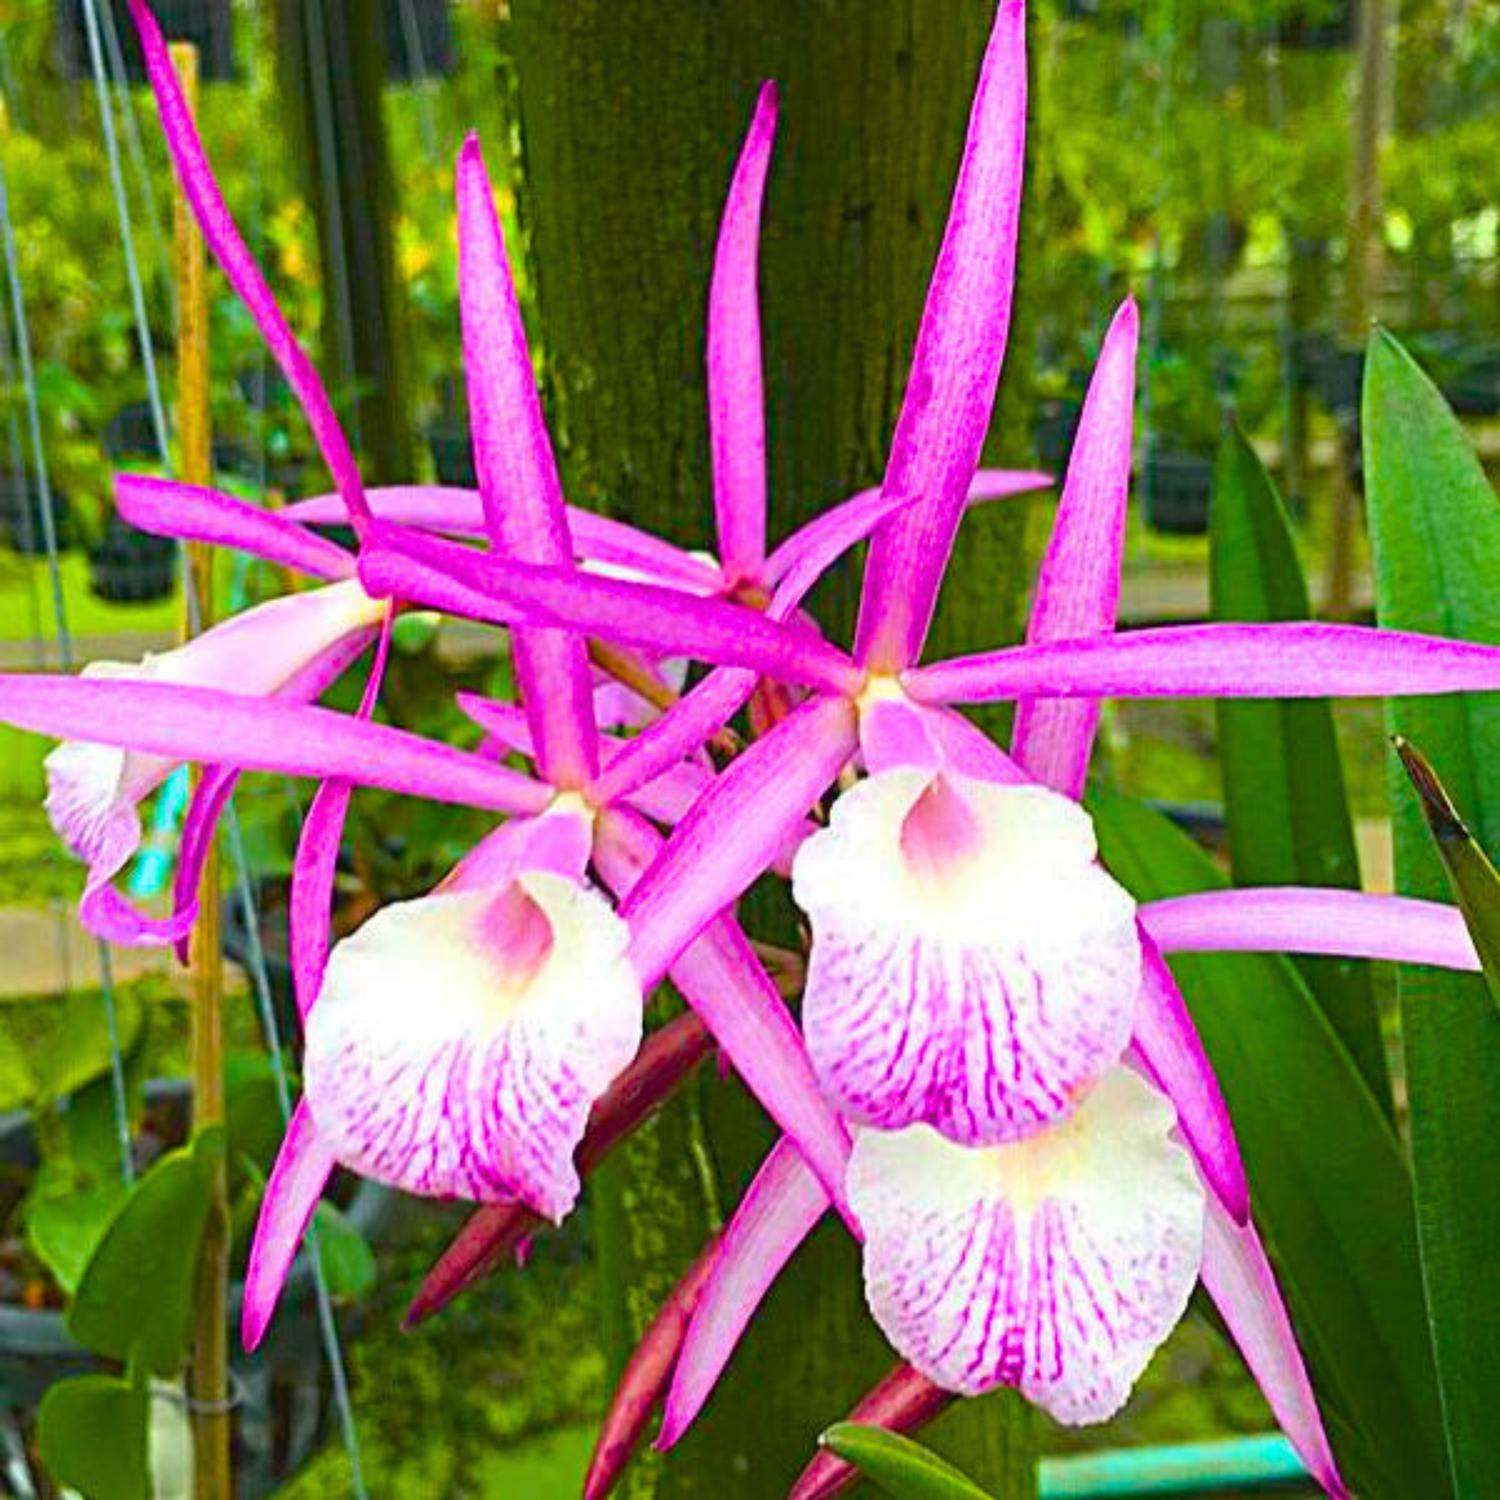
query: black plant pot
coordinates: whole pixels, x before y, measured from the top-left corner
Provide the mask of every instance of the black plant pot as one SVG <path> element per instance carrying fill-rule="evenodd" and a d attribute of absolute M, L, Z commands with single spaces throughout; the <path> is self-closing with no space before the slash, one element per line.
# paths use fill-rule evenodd
<path fill-rule="evenodd" d="M 1038 460 L 1045 469 L 1059 475 L 1065 470 L 1081 414 L 1081 402 L 1070 397 L 1051 397 L 1040 402 L 1034 428 L 1034 442 Z"/>
<path fill-rule="evenodd" d="M 254 1355 L 245 1355 L 234 1342 L 233 1373 L 243 1399 L 236 1438 L 236 1492 L 245 1500 L 265 1500 L 310 1459 L 330 1434 L 331 1414 L 321 1370 L 319 1329 L 311 1264 L 304 1252 L 294 1263 L 265 1343 Z M 50 1384 L 67 1376 L 105 1370 L 109 1364 L 71 1339 L 63 1312 L 0 1304 L 0 1401 L 7 1411 L 29 1416 Z M 343 1212 L 366 1239 L 377 1238 L 389 1220 L 396 1196 L 380 1185 L 359 1180 Z M 38 1159 L 31 1118 L 23 1111 L 0 1116 L 0 1162 L 14 1175 L 35 1171 Z M 187 1109 L 191 1089 L 186 1080 L 157 1080 L 146 1085 L 147 1103 Z M 239 1325 L 244 1285 L 235 1281 L 230 1290 L 229 1322 Z M 311 1409 L 311 1422 L 288 1424 L 280 1415 L 288 1407 Z"/>
<path fill-rule="evenodd" d="M 1357 416 L 1360 408 L 1364 368 L 1364 349 L 1339 345 L 1325 335 L 1313 335 L 1304 343 L 1303 356 L 1307 380 L 1321 401 L 1335 417 Z"/>
<path fill-rule="evenodd" d="M 411 82 L 426 78 L 451 76 L 455 70 L 457 57 L 448 0 L 382 0 L 382 26 L 388 78 L 394 82 Z"/>
<path fill-rule="evenodd" d="M 438 423 L 427 429 L 426 436 L 436 467 L 437 479 L 440 484 L 472 489 L 477 487 L 470 430 L 467 423 Z"/>
<path fill-rule="evenodd" d="M 198 47 L 200 76 L 206 81 L 228 81 L 238 77 L 233 42 L 233 0 L 153 0 L 152 9 L 168 41 L 190 41 Z M 56 40 L 59 68 L 64 76 L 75 81 L 92 78 L 84 0 L 59 0 L 56 24 Z M 125 0 L 100 0 L 101 7 L 108 3 L 130 81 L 139 84 L 146 80 L 144 62 Z"/>
<path fill-rule="evenodd" d="M 1207 531 L 1213 476 L 1213 460 L 1199 454 L 1155 446 L 1147 462 L 1143 495 L 1143 513 L 1147 526 L 1158 532 L 1177 535 L 1201 535 Z"/>
<path fill-rule="evenodd" d="M 27 472 L 0 471 L 0 530 L 12 548 L 23 555 L 44 556 L 47 551 L 41 501 L 34 477 Z M 51 489 L 51 505 L 58 549 L 65 550 L 73 544 L 74 538 L 69 505 L 65 495 Z"/>
<path fill-rule="evenodd" d="M 1491 416 L 1500 414 L 1500 347 L 1473 346 L 1456 372 L 1441 384 L 1442 393 L 1457 414 L 1473 416 Z"/>
<path fill-rule="evenodd" d="M 90 576 L 91 591 L 98 597 L 114 603 L 148 603 L 171 597 L 178 575 L 178 545 L 174 539 L 155 536 L 136 530 L 115 513 L 111 515 L 104 541 L 91 557 Z"/>
<path fill-rule="evenodd" d="M 1304 50 L 1337 50 L 1353 47 L 1356 34 L 1356 0 L 1339 0 L 1337 6 L 1317 5 L 1313 16 L 1294 13 L 1283 18 L 1277 29 L 1278 40 L 1283 46 Z"/>
<path fill-rule="evenodd" d="M 109 421 L 103 435 L 103 446 L 108 458 L 117 461 L 131 457 L 144 457 L 156 460 L 160 455 L 151 407 L 147 402 L 136 402 L 121 408 Z"/>

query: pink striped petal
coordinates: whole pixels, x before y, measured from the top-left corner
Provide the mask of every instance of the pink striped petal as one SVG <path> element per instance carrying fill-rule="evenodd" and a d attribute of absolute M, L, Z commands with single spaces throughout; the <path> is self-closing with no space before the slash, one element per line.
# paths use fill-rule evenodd
<path fill-rule="evenodd" d="M 811 699 L 736 759 L 679 825 L 653 865 L 619 909 L 632 928 L 631 958 L 646 990 L 653 987 L 696 934 L 718 913 L 730 906 L 766 867 L 791 829 L 833 781 L 855 745 L 854 709 L 843 699 Z"/>
<path fill-rule="evenodd" d="M 287 518 L 284 513 L 268 512 L 232 496 L 208 489 L 143 475 L 120 474 L 115 477 L 116 506 L 122 518 L 138 529 L 159 536 L 176 537 L 230 547 L 308 575 L 330 580 L 349 579 L 355 572 L 355 559 L 341 547 Z"/>
<path fill-rule="evenodd" d="M 240 774 L 236 768 L 214 766 L 205 768 L 187 808 L 179 841 L 177 867 L 174 874 L 173 893 L 173 914 L 187 914 L 190 925 L 196 918 L 202 875 L 210 854 L 219 819 L 232 795 Z M 190 960 L 188 934 L 186 930 L 176 943 L 176 956 L 185 966 Z"/>
<path fill-rule="evenodd" d="M 1133 1041 L 1136 1052 L 1151 1080 L 1171 1099 L 1177 1111 L 1179 1126 L 1211 1191 L 1236 1224 L 1249 1221 L 1251 1193 L 1226 1102 L 1181 993 L 1149 937 L 1143 941 L 1144 976 Z"/>
<path fill-rule="evenodd" d="M 760 89 L 755 112 L 733 175 L 720 226 L 710 283 L 707 322 L 707 389 L 716 526 L 723 570 L 730 583 L 757 578 L 766 552 L 766 454 L 757 268 L 762 202 L 776 128 L 777 94 L 775 83 L 766 82 Z"/>
<path fill-rule="evenodd" d="M 381 527 L 378 542 L 361 555 L 360 573 L 372 593 L 392 595 L 493 622 L 547 625 L 600 636 L 662 656 L 681 656 L 756 669 L 783 680 L 835 692 L 858 691 L 862 675 L 843 653 L 808 631 L 777 624 L 756 611 L 658 586 L 605 578 L 565 569 L 506 562 L 462 546 Z"/>
<path fill-rule="evenodd" d="M 789 1141 L 782 1140 L 772 1149 L 726 1227 L 679 1355 L 655 1447 L 665 1451 L 678 1441 L 702 1409 L 739 1340 L 773 1281 L 828 1208 L 828 1199 L 818 1180 Z"/>
<path fill-rule="evenodd" d="M 1001 0 L 979 77 L 951 210 L 929 289 L 882 488 L 887 494 L 922 497 L 876 532 L 870 551 L 856 643 L 856 659 L 880 670 L 897 671 L 918 659 L 989 422 L 1005 348 L 1010 315 L 1024 155 L 1026 98 L 1025 11 L 1023 0 Z"/>
<path fill-rule="evenodd" d="M 1268 887 L 1204 892 L 1151 903 L 1140 908 L 1140 920 L 1163 952 L 1208 951 L 1270 951 L 1381 959 L 1477 972 L 1481 966 L 1461 913 L 1453 906 L 1416 899 L 1332 889 Z"/>
<path fill-rule="evenodd" d="M 460 152 L 457 169 L 460 307 L 476 470 L 491 541 L 496 551 L 526 563 L 570 566 L 573 554 L 551 442 L 545 425 L 492 188 L 475 135 L 469 135 Z M 538 766 L 543 778 L 562 788 L 586 784 L 598 766 L 591 702 L 591 678 L 582 640 L 566 632 L 520 628 L 511 633 L 516 677 L 537 745 Z"/>
<path fill-rule="evenodd" d="M 205 688 L 153 682 L 29 674 L 0 674 L 0 721 L 37 733 L 123 748 L 144 759 L 188 760 L 313 777 L 346 775 L 359 784 L 442 801 L 512 812 L 538 811 L 552 795 L 548 789 L 495 763 L 407 732 L 322 709 Z"/>
<path fill-rule="evenodd" d="M 1010 1384 L 1059 1421 L 1072 1425 L 1105 1420 L 1121 1407 L 1152 1354 L 1182 1316 L 1200 1269 L 1205 1198 L 1188 1154 L 1172 1137 L 1176 1117 L 1167 1098 L 1124 1068 L 1102 1078 L 1070 1119 L 1020 1142 L 979 1150 L 955 1146 L 924 1126 L 900 1132 L 859 1131 L 847 1178 L 851 1201 L 865 1230 L 864 1285 L 873 1316 L 902 1357 L 938 1386 L 970 1396 Z"/>
<path fill-rule="evenodd" d="M 1034 643 L 1112 633 L 1116 619 L 1132 456 L 1134 381 L 1139 319 L 1134 301 L 1126 299 L 1108 331 L 1084 405 L 1049 546 L 1042 563 L 1026 637 Z M 1026 698 L 1017 707 L 1011 754 L 1039 781 L 1075 799 L 1082 794 L 1099 713 L 1098 702 L 1069 703 Z"/>
<path fill-rule="evenodd" d="M 849 1217 L 843 1191 L 843 1174 L 850 1143 L 840 1120 L 822 1096 L 794 1021 L 739 927 L 730 917 L 719 917 L 679 955 L 669 970 L 673 983 L 710 1030 L 726 1058 L 768 1114 L 801 1151 L 845 1217 Z M 618 810 L 602 815 L 594 847 L 595 865 L 618 896 L 627 897 L 662 849 L 662 838 L 638 817 Z"/>
<path fill-rule="evenodd" d="M 1320 1417 L 1316 1401 L 1281 1294 L 1253 1222 L 1237 1225 L 1209 1194 L 1204 1228 L 1202 1280 L 1281 1426 L 1311 1475 L 1334 1500 L 1347 1500 L 1348 1492 L 1341 1479 Z"/>
<path fill-rule="evenodd" d="M 554 1222 L 568 1214 L 580 1188 L 573 1157 L 594 1102 L 636 1054 L 642 1033 L 642 991 L 625 957 L 629 931 L 601 899 L 575 879 L 530 868 L 503 889 L 447 891 L 383 908 L 332 951 L 316 1005 L 307 1016 L 306 1095 L 320 1134 L 340 1163 L 370 1177 L 419 1194 L 491 1202 L 517 1197 Z"/>
<path fill-rule="evenodd" d="M 318 1135 L 304 1099 L 294 1111 L 262 1199 L 246 1272 L 242 1317 L 242 1341 L 247 1351 L 253 1351 L 263 1338 L 301 1242 L 336 1161 Z"/>
<path fill-rule="evenodd" d="M 205 156 L 191 112 L 185 100 L 162 34 L 145 0 L 127 0 L 140 40 L 148 77 L 160 114 L 163 132 L 182 187 L 205 240 L 261 332 L 270 351 L 298 398 L 335 484 L 357 529 L 369 519 L 358 469 L 325 390 L 310 360 L 297 342 L 260 271 L 237 230 Z"/>
<path fill-rule="evenodd" d="M 890 1130 L 924 1122 L 962 1145 L 987 1145 L 1014 1139 L 1070 1112 L 1082 1092 L 1118 1062 L 1132 1034 L 1141 979 L 1141 956 L 1132 900 L 1097 863 L 1092 823 L 1076 804 L 1042 787 L 1001 785 L 908 765 L 870 775 L 837 799 L 829 826 L 803 842 L 794 865 L 793 895 L 812 925 L 812 946 L 802 1013 L 808 1049 L 826 1092 L 850 1120 Z"/>
<path fill-rule="evenodd" d="M 1500 690 L 1500 647 L 1377 628 L 1310 623 L 1212 624 L 1145 629 L 1108 637 L 1030 645 L 940 663 L 903 673 L 903 686 L 914 699 L 925 702 L 977 702 L 1037 697 L 1379 697 Z"/>
<path fill-rule="evenodd" d="M 377 486 L 364 492 L 372 517 L 399 525 L 466 537 L 482 538 L 486 533 L 483 506 L 478 490 L 440 485 Z M 347 525 L 351 516 L 341 494 L 336 492 L 309 497 L 289 503 L 280 513 L 284 518 L 305 525 Z"/>

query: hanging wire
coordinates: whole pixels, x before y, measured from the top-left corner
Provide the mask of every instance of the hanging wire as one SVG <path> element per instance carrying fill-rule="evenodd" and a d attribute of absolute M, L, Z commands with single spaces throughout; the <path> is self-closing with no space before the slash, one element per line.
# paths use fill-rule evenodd
<path fill-rule="evenodd" d="M 83 0 L 89 39 L 90 58 L 111 170 L 111 177 L 140 348 L 152 408 L 153 424 L 163 470 L 171 471 L 167 429 L 136 254 L 131 213 L 122 175 L 102 49 L 96 0 Z M 231 864 L 244 910 L 252 983 L 276 1077 L 283 1122 L 290 1121 L 291 1105 L 259 932 L 246 856 L 232 799 L 224 809 L 232 853 Z M 309 1237 L 313 1252 L 311 1266 L 325 1358 L 329 1366 L 334 1403 L 349 1460 L 356 1500 L 368 1500 L 362 1478 L 357 1427 L 352 1409 L 339 1335 L 315 1237 Z M 191 570 L 184 566 L 182 573 L 188 619 L 196 631 L 202 619 Z M 112 1030 L 112 1055 L 118 1066 L 119 1046 Z M 126 84 L 119 53 L 119 86 Z M 10 242 L 8 213 L 6 221 L 7 246 Z"/>
<path fill-rule="evenodd" d="M 59 660 L 64 672 L 72 669 L 73 652 L 59 558 L 57 527 L 43 439 L 35 374 L 16 241 L 9 207 L 8 180 L 0 160 L 0 232 L 9 287 L 16 360 L 19 366 L 25 391 L 35 479 L 51 589 Z M 102 999 L 110 1048 L 112 1097 L 122 1180 L 128 1184 L 133 1180 L 134 1170 L 129 1131 L 127 1097 L 111 962 L 107 945 L 99 941 L 97 948 Z M 29 503 L 29 491 L 23 503 Z"/>
<path fill-rule="evenodd" d="M 419 123 L 425 153 L 429 161 L 436 161 L 438 153 L 437 130 L 431 90 L 428 82 L 423 43 L 413 0 L 397 0 L 403 39 L 413 84 L 417 92 Z"/>

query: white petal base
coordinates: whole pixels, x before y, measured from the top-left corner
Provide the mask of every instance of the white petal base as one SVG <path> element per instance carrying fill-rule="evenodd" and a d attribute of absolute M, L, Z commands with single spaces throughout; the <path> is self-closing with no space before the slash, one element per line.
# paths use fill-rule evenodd
<path fill-rule="evenodd" d="M 926 1122 L 955 1142 L 976 1146 L 1017 1139 L 1068 1113 L 1081 1093 L 1119 1060 L 1131 1036 L 1143 964 L 1131 897 L 1097 865 L 1092 824 L 1078 805 L 1041 787 L 1002 785 L 905 766 L 872 774 L 837 801 L 829 827 L 805 841 L 794 865 L 794 895 L 811 921 L 813 941 L 803 1013 L 809 1051 L 829 1096 L 853 1120 L 885 1130 Z"/>
<path fill-rule="evenodd" d="M 629 930 L 598 895 L 571 879 L 532 869 L 506 889 L 442 893 L 385 908 L 334 949 L 319 998 L 308 1016 L 305 1093 L 320 1135 L 345 1166 L 415 1193 L 490 1202 L 516 1196 L 555 1221 L 570 1211 L 580 1188 L 572 1157 L 595 1099 L 633 1058 L 642 1038 L 642 999 L 638 980 L 625 957 Z M 495 913 L 523 893 L 543 938 L 517 956 L 514 943 L 495 945 Z"/>
<path fill-rule="evenodd" d="M 930 1380 L 951 1391 L 974 1396 L 999 1385 L 1014 1386 L 1064 1424 L 1103 1421 L 1120 1408 L 1150 1357 L 1182 1315 L 1201 1263 L 1205 1196 L 1188 1152 L 1174 1137 L 1175 1114 L 1167 1098 L 1125 1068 L 1109 1072 L 1071 1118 L 1018 1144 L 977 1149 L 956 1146 L 923 1125 L 897 1133 L 859 1132 L 847 1180 L 850 1201 L 865 1231 L 864 1276 L 871 1313 L 899 1353 Z"/>

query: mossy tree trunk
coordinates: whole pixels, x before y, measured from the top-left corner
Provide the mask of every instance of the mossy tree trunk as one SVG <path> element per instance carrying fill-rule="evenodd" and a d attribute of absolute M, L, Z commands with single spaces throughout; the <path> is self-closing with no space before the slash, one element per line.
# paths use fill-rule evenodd
<path fill-rule="evenodd" d="M 761 277 L 773 540 L 856 489 L 879 481 L 957 166 L 969 100 L 993 13 L 990 0 L 763 0 L 737 5 L 671 0 L 640 7 L 595 0 L 511 0 L 532 269 L 550 407 L 569 497 L 696 546 L 713 546 L 702 344 L 708 278 L 721 204 L 760 82 L 774 77 L 781 86 L 781 122 L 763 223 Z M 773 1291 L 700 1423 L 670 1457 L 643 1456 L 620 1490 L 629 1497 L 768 1497 L 784 1492 L 826 1425 L 841 1416 L 895 1361 L 864 1309 L 857 1252 L 841 1226 L 826 1222 Z M 733 1208 L 773 1135 L 737 1081 L 705 1076 L 595 1177 L 590 1189 L 604 1275 L 604 1321 L 614 1370 L 721 1215 Z M 936 642 L 992 645 L 1014 634 L 1022 565 L 1020 509 L 997 506 L 965 530 L 965 559 L 946 589 Z M 1011 1396 L 956 1407 L 928 1436 L 1001 1497 L 1035 1493 L 1029 1417 Z M 797 931 L 783 894 L 755 892 L 741 911 L 752 933 L 785 941 Z M 1013 352 L 996 438 L 1028 432 L 1025 352 Z M 855 605 L 855 572 L 832 579 L 815 602 L 832 633 L 847 640 Z M 1002 456 L 1013 463 L 1029 456 L 1013 440 Z"/>
<path fill-rule="evenodd" d="M 324 367 L 333 373 L 336 392 L 350 398 L 343 410 L 351 421 L 366 476 L 378 483 L 408 482 L 412 476 L 411 394 L 405 387 L 407 363 L 393 243 L 396 197 L 381 107 L 385 68 L 379 0 L 276 0 L 276 28 L 280 94 L 291 110 L 292 138 L 299 143 L 305 190 L 317 220 L 323 285 L 322 353 Z"/>

